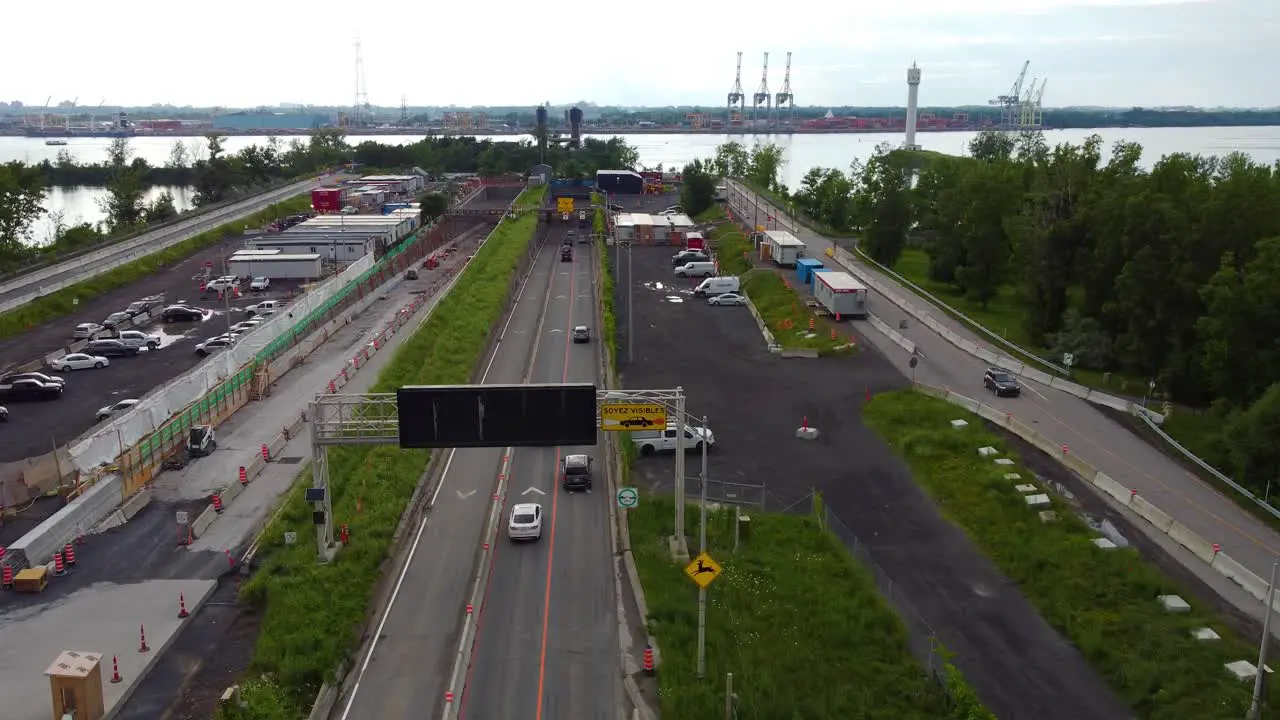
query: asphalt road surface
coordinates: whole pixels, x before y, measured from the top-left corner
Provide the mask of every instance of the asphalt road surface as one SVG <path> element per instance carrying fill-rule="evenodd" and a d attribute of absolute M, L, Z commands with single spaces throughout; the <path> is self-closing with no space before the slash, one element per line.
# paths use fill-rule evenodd
<path fill-rule="evenodd" d="M 373 644 L 356 668 L 335 707 L 332 717 L 341 720 L 421 718 L 442 703 L 454 658 L 467 595 L 492 496 L 497 487 L 504 450 L 496 448 L 451 450 L 428 514 L 414 531 L 409 558 L 393 589 L 390 602 L 379 622 Z M 481 383 L 512 384 L 525 382 L 531 353 L 544 332 L 543 314 L 558 267 L 558 251 L 550 241 L 541 250 L 512 310 Z"/>
<path fill-rule="evenodd" d="M 631 257 L 636 344 L 635 362 L 621 365 L 623 383 L 626 388 L 669 388 L 683 385 L 690 414 L 707 415 L 717 443 L 707 458 L 711 480 L 738 484 L 737 493 L 750 502 L 761 495 L 754 486 L 765 485 L 767 509 L 808 512 L 812 502 L 805 498 L 816 488 L 848 532 L 836 532 L 848 543 L 855 534 L 881 567 L 876 579 L 910 629 L 918 654 L 927 653 L 930 628 L 954 655 L 953 661 L 989 708 L 999 717 L 1051 720 L 1128 717 L 1126 709 L 1076 651 L 1046 623 L 1012 583 L 953 525 L 941 516 L 899 457 L 859 420 L 866 394 L 907 387 L 909 380 L 867 340 L 865 323 L 844 322 L 865 350 L 854 358 L 786 359 L 770 354 L 747 308 L 710 306 L 691 295 L 689 281 L 671 282 L 670 248 L 636 246 Z M 639 459 L 637 471 L 648 487 L 670 491 L 674 475 L 671 454 Z M 808 444 L 793 437 L 803 418 L 822 432 L 819 440 Z M 627 289 L 624 256 L 616 303 L 625 308 Z M 686 459 L 686 476 L 697 476 L 699 456 L 691 452 Z M 714 498 L 721 488 L 712 481 L 707 491 Z"/>
<path fill-rule="evenodd" d="M 1008 412 L 1122 484 L 1128 486 L 1210 542 L 1219 543 L 1223 551 L 1265 580 L 1280 549 L 1280 535 L 1128 428 L 1110 418 L 1088 402 L 1023 379 L 1024 394 L 1019 398 L 997 398 L 983 388 L 982 377 L 985 366 L 980 360 L 956 348 L 884 298 L 871 292 L 872 310 L 891 327 L 897 327 L 899 320 L 908 320 L 907 337 L 916 343 L 924 357 L 916 369 L 916 378 L 924 383 L 947 388 Z M 930 309 L 932 316 L 962 337 L 994 351 L 988 338 L 980 337 L 939 309 Z M 930 304 L 867 265 L 861 267 L 917 307 L 929 309 Z M 795 234 L 807 245 L 809 256 L 822 258 L 831 241 L 803 228 Z M 897 367 L 909 374 L 908 355 L 882 338 L 878 341 Z M 1203 563 L 1184 550 L 1177 553 L 1182 561 L 1203 569 Z M 770 213 L 786 217 L 777 208 L 770 208 Z M 768 203 L 762 199 L 756 199 L 764 207 Z"/>
<path fill-rule="evenodd" d="M 314 179 L 262 194 L 219 209 L 180 221 L 170 226 L 152 231 L 114 247 L 115 253 L 92 264 L 61 270 L 56 266 L 4 282 L 0 287 L 0 307 L 25 295 L 83 273 L 91 267 L 99 267 L 105 272 L 117 258 L 127 258 L 156 245 L 179 241 L 246 216 L 273 204 L 321 186 L 333 178 Z"/>
<path fill-rule="evenodd" d="M 515 502 L 537 502 L 545 509 L 542 540 L 525 544 L 508 543 L 502 526 L 478 621 L 477 642 L 462 699 L 459 716 L 469 720 L 544 719 L 617 720 L 622 695 L 608 502 L 612 502 L 604 476 L 604 456 L 597 457 L 596 447 L 519 448 L 515 452 L 506 503 L 507 513 Z M 594 344 L 572 344 L 568 332 L 573 326 L 593 324 L 597 258 L 587 245 L 578 245 L 572 262 L 557 261 L 552 273 L 548 303 L 530 381 L 537 383 L 598 383 L 597 351 Z M 558 468 L 562 457 L 581 452 L 595 458 L 593 491 L 568 493 L 560 488 Z M 566 231 L 577 223 L 552 225 L 551 244 L 558 244 Z"/>
<path fill-rule="evenodd" d="M 167 324 L 158 321 L 149 327 L 131 328 L 162 336 L 160 350 L 143 352 L 133 358 L 111 358 L 109 366 L 100 370 L 82 370 L 66 373 L 66 391 L 58 400 L 22 402 L 2 401 L 10 412 L 10 421 L 0 426 L 0 462 L 9 462 L 49 452 L 53 447 L 77 438 L 96 425 L 96 410 L 125 398 L 137 398 L 192 369 L 201 359 L 194 351 L 195 344 L 226 331 L 228 325 L 247 319 L 243 309 L 264 299 L 285 299 L 298 292 L 298 284 L 277 281 L 268 292 L 246 294 L 229 302 L 231 312 L 211 294 L 202 298 L 193 276 L 211 261 L 218 270 L 222 255 L 240 248 L 240 240 L 228 240 L 124 287 L 97 296 L 72 315 L 44 323 L 19 336 L 0 341 L 0 367 L 10 367 L 43 357 L 70 343 L 72 329 L 80 322 L 99 322 L 140 298 L 163 294 L 169 303 L 185 300 L 207 311 L 204 322 Z M 41 372 L 55 374 L 46 367 Z"/>

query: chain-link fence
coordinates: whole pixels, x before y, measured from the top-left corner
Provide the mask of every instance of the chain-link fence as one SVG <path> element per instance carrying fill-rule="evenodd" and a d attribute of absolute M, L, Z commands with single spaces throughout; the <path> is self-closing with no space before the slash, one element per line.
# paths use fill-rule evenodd
<path fill-rule="evenodd" d="M 707 502 L 723 505 L 734 505 L 764 509 L 768 494 L 765 484 L 734 483 L 715 479 L 706 479 Z M 702 495 L 702 479 L 698 477 L 685 477 L 685 493 L 688 498 L 699 499 Z"/>

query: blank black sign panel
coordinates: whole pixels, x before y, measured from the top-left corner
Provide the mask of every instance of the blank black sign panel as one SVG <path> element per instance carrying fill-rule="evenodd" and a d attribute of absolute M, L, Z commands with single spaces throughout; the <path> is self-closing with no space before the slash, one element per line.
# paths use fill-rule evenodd
<path fill-rule="evenodd" d="M 400 446 L 406 448 L 524 447 L 582 445 L 595 445 L 597 441 L 596 387 L 589 384 L 533 384 L 521 385 L 408 386 L 397 390 Z"/>

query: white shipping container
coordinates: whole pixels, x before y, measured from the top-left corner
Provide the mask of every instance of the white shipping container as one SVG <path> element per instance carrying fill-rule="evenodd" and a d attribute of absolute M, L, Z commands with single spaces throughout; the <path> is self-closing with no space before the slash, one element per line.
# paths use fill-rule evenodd
<path fill-rule="evenodd" d="M 322 276 L 322 260 L 320 254 L 280 254 L 272 256 L 252 257 L 237 260 L 233 258 L 228 261 L 228 272 L 238 277 L 266 277 L 273 280 L 284 279 L 299 279 L 304 280 L 317 279 Z"/>

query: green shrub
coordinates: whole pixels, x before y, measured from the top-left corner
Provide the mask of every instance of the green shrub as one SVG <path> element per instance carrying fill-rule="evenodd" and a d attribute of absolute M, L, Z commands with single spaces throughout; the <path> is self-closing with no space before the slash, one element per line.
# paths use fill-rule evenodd
<path fill-rule="evenodd" d="M 202 249 L 220 242 L 227 236 L 238 234 L 242 228 L 260 226 L 281 217 L 303 211 L 310 207 L 310 195 L 304 195 L 271 205 L 251 215 L 201 233 L 167 248 L 112 269 L 89 279 L 33 300 L 24 305 L 0 314 L 0 339 L 17 336 L 44 322 L 71 314 L 78 309 L 78 303 L 137 281 L 141 278 L 161 270 L 167 265 L 180 261 Z"/>
<path fill-rule="evenodd" d="M 864 421 L 907 460 L 915 477 L 940 507 L 1017 584 L 1049 624 L 1064 635 L 1142 719 L 1242 718 L 1249 704 L 1251 686 L 1233 680 L 1222 664 L 1256 655 L 1256 650 L 1239 641 L 1222 621 L 1194 603 L 1191 613 L 1171 615 L 1155 599 L 1164 594 L 1190 595 L 1130 549 L 1101 550 L 1091 542 L 1097 535 L 1066 506 L 1054 500 L 1059 521 L 1045 525 L 1003 475 L 1019 471 L 1018 466 L 998 466 L 976 454 L 977 447 L 992 446 L 1007 454 L 1003 441 L 985 428 L 981 419 L 947 402 L 908 391 L 879 394 L 864 408 Z M 1194 640 L 1192 630 L 1208 626 L 1223 636 L 1217 643 Z M 955 430 L 948 422 L 958 417 L 970 421 L 967 427 Z M 1032 472 L 1021 470 L 1023 478 L 1033 478 Z"/>
<path fill-rule="evenodd" d="M 318 688 L 358 644 L 357 630 L 364 619 L 393 536 L 407 503 L 431 457 L 428 450 L 403 450 L 394 446 L 345 446 L 329 450 L 329 481 L 335 524 L 349 523 L 352 540 L 328 565 L 317 562 L 309 507 L 301 494 L 309 484 L 309 469 L 302 472 L 282 511 L 262 535 L 261 568 L 242 588 L 242 600 L 263 609 L 263 622 L 250 669 L 252 675 L 273 680 L 248 687 L 244 696 L 250 707 L 300 708 L 298 718 L 305 716 Z M 479 249 L 450 293 L 442 299 L 425 324 L 399 347 L 371 391 L 390 392 L 405 384 L 467 384 L 486 347 L 490 328 L 497 326 L 517 266 L 526 253 L 537 223 L 537 212 L 514 219 L 504 219 L 487 243 Z M 545 189 L 534 187 L 521 196 L 521 203 L 537 203 Z M 284 545 L 285 531 L 298 531 L 299 543 Z M 255 711 L 246 717 L 277 717 Z"/>
<path fill-rule="evenodd" d="M 628 511 L 633 550 L 649 610 L 649 629 L 658 640 L 662 661 L 659 671 L 660 714 L 667 718 L 714 718 L 723 716 L 725 674 L 732 671 L 740 718 L 804 718 L 808 720 L 933 720 L 968 717 L 951 713 L 941 688 L 909 652 L 905 627 L 877 591 L 873 578 L 815 518 L 752 511 L 750 538 L 733 552 L 733 514 L 727 510 L 708 512 L 708 551 L 725 569 L 708 589 L 706 680 L 696 678 L 697 588 L 669 555 L 667 540 L 674 532 L 672 497 L 645 493 L 637 509 Z M 687 510 L 691 536 L 698 534 L 698 509 L 691 505 Z"/>

